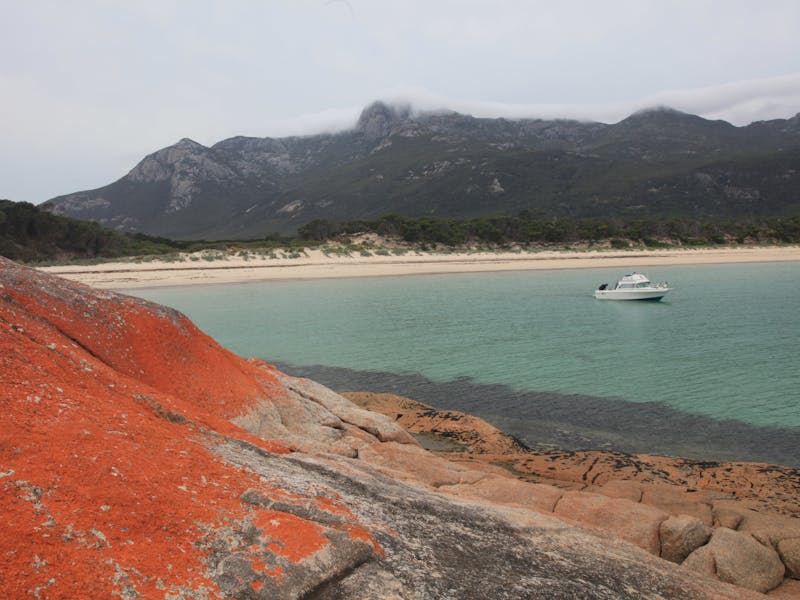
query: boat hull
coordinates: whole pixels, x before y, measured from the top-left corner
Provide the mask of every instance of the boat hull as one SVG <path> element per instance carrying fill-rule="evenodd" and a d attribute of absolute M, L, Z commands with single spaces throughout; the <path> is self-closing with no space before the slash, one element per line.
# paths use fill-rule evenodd
<path fill-rule="evenodd" d="M 668 288 L 656 289 L 640 289 L 612 290 L 597 290 L 594 292 L 595 298 L 602 300 L 635 301 L 659 301 L 664 297 L 669 290 Z"/>

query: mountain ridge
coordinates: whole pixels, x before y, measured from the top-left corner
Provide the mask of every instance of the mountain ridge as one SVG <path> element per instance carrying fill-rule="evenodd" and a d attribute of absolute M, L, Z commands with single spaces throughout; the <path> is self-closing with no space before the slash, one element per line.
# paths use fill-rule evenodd
<path fill-rule="evenodd" d="M 339 133 L 279 138 L 235 136 L 206 147 L 187 138 L 148 155 L 122 178 L 106 186 L 50 199 L 42 206 L 56 213 L 99 222 L 105 226 L 179 238 L 254 238 L 274 232 L 288 233 L 315 219 L 350 220 L 396 213 L 408 216 L 466 217 L 515 214 L 524 209 L 549 217 L 679 216 L 725 218 L 746 215 L 795 214 L 800 208 L 796 190 L 800 181 L 800 113 L 789 119 L 756 122 L 742 128 L 664 107 L 641 110 L 614 124 L 558 119 L 487 119 L 451 112 L 414 113 L 410 107 L 376 102 L 366 107 L 352 128 Z"/>

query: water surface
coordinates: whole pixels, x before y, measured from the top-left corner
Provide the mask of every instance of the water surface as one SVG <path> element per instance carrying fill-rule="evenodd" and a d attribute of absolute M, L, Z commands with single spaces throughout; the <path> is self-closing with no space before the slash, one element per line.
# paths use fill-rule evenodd
<path fill-rule="evenodd" d="M 140 290 L 137 294 L 180 309 L 217 340 L 242 356 L 257 356 L 333 385 L 336 389 L 379 389 L 397 376 L 430 383 L 412 386 L 414 398 L 447 408 L 461 408 L 486 416 L 530 442 L 551 403 L 558 398 L 558 424 L 580 423 L 570 435 L 575 443 L 624 449 L 626 438 L 669 438 L 663 453 L 707 453 L 717 456 L 751 458 L 758 456 L 758 437 L 771 436 L 778 441 L 778 455 L 800 462 L 791 446 L 800 440 L 800 323 L 796 300 L 800 287 L 800 263 L 765 263 L 761 264 L 684 266 L 643 270 L 654 280 L 668 280 L 676 289 L 660 303 L 599 302 L 591 296 L 596 284 L 614 281 L 622 272 L 616 269 L 534 271 L 255 283 L 236 285 Z M 723 423 L 729 424 L 730 452 L 703 448 L 701 433 Z M 681 440 L 693 419 L 701 436 L 681 446 Z M 739 451 L 745 429 L 753 435 Z"/>

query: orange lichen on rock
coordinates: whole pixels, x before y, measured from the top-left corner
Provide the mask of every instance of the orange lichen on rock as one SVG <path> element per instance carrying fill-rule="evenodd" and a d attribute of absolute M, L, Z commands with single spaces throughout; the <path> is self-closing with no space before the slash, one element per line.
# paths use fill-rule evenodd
<path fill-rule="evenodd" d="M 133 299 L 101 292 L 42 275 L 0 258 L 0 512 L 0 579 L 5 597 L 109 597 L 113 595 L 154 597 L 175 594 L 187 597 L 219 594 L 212 572 L 219 561 L 212 543 L 219 531 L 249 523 L 260 524 L 271 541 L 257 549 L 263 577 L 282 578 L 281 557 L 296 563 L 312 557 L 329 543 L 326 526 L 303 518 L 241 501 L 248 489 L 291 506 L 292 498 L 254 473 L 226 462 L 213 449 L 229 441 L 268 452 L 288 453 L 286 445 L 256 438 L 228 421 L 251 402 L 281 391 L 269 372 L 224 350 L 179 314 Z M 274 554 L 270 566 L 262 560 Z"/>
<path fill-rule="evenodd" d="M 680 493 L 682 509 L 689 510 L 688 505 L 708 503 L 715 497 L 729 497 L 744 501 L 755 509 L 772 511 L 790 516 L 800 516 L 800 470 L 760 463 L 694 461 L 681 458 L 626 454 L 612 451 L 582 451 L 532 450 L 522 447 L 517 440 L 478 418 L 453 411 L 440 411 L 420 402 L 397 395 L 345 391 L 343 395 L 360 406 L 383 413 L 424 439 L 441 455 L 470 466 L 477 462 L 502 466 L 522 480 L 569 489 L 596 491 L 609 495 L 612 489 L 617 496 L 654 504 L 654 497 Z"/>
<path fill-rule="evenodd" d="M 354 516 L 350 510 L 344 505 L 336 503 L 333 499 L 327 496 L 317 496 L 314 500 L 316 507 L 324 511 L 349 518 L 354 518 Z"/>
<path fill-rule="evenodd" d="M 45 320 L 75 344 L 116 371 L 179 398 L 191 399 L 193 407 L 207 409 L 227 418 L 241 414 L 256 400 L 263 397 L 265 384 L 272 384 L 273 390 L 279 390 L 279 385 L 270 372 L 238 357 L 201 332 L 183 315 L 171 309 L 142 300 L 109 292 L 104 292 L 16 266 L 6 260 L 3 265 L 4 294 L 8 302 L 33 316 Z"/>
<path fill-rule="evenodd" d="M 256 527 L 261 530 L 261 538 L 269 549 L 295 563 L 325 548 L 330 542 L 321 532 L 318 526 L 296 516 L 272 510 L 262 510 L 253 521 Z"/>

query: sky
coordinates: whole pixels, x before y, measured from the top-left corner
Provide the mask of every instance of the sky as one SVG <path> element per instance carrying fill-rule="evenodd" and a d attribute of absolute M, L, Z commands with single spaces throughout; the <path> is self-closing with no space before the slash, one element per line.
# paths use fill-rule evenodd
<path fill-rule="evenodd" d="M 613 123 L 644 107 L 666 106 L 741 126 L 757 120 L 791 117 L 800 111 L 800 0 L 323 0 L 0 0 L 0 198 L 39 203 L 57 195 L 101 187 L 123 176 L 146 155 L 186 137 L 206 145 L 237 135 L 279 137 L 351 128 L 363 107 L 374 101 L 407 102 L 419 110 L 448 109 L 483 117 L 573 118 Z"/>

